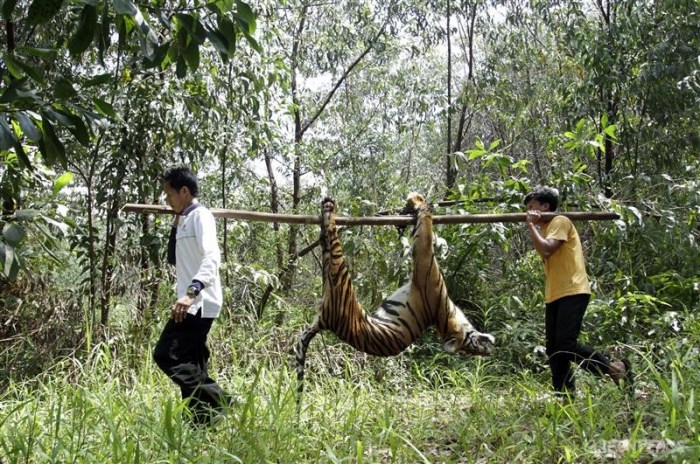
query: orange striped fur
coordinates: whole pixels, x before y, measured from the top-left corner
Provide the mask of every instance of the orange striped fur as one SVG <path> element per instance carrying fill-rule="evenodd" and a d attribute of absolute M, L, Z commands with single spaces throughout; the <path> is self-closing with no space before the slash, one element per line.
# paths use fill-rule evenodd
<path fill-rule="evenodd" d="M 335 222 L 336 205 L 334 200 L 327 198 L 322 202 L 321 244 L 323 251 L 323 299 L 317 317 L 310 327 L 303 332 L 296 347 L 297 372 L 299 381 L 299 391 L 302 391 L 306 353 L 310 342 L 320 330 L 329 330 L 358 350 L 375 356 L 391 356 L 399 354 L 414 342 L 428 327 L 435 325 L 444 347 L 449 352 L 458 354 L 489 355 L 495 340 L 493 336 L 476 331 L 464 314 L 450 299 L 433 251 L 433 226 L 432 215 L 429 205 L 420 194 L 412 193 L 407 200 L 407 210 L 412 211 L 415 217 L 412 248 L 413 270 L 410 282 L 401 287 L 370 314 L 362 308 L 356 297 L 340 243 Z"/>

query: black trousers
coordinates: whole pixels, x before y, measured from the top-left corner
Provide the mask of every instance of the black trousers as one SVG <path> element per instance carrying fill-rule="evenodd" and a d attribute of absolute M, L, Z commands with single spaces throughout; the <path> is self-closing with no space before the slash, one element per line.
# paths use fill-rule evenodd
<path fill-rule="evenodd" d="M 213 318 L 202 318 L 199 313 L 195 315 L 188 314 L 182 322 L 176 323 L 172 318 L 168 320 L 154 349 L 153 356 L 156 363 L 163 372 L 169 376 L 172 381 L 180 387 L 183 399 L 189 400 L 189 407 L 193 413 L 193 421 L 198 422 L 208 420 L 211 410 L 221 410 L 222 406 L 228 403 L 228 396 L 223 390 L 207 373 L 207 369 L 210 352 L 206 345 L 207 336 L 213 322 Z"/>
<path fill-rule="evenodd" d="M 546 350 L 552 375 L 552 382 L 554 390 L 558 392 L 567 391 L 573 391 L 575 387 L 571 362 L 575 362 L 582 368 L 601 377 L 610 371 L 610 360 L 601 353 L 595 351 L 589 347 L 579 344 L 578 339 L 581 329 L 583 319 L 591 295 L 585 294 L 564 297 L 546 305 Z"/>

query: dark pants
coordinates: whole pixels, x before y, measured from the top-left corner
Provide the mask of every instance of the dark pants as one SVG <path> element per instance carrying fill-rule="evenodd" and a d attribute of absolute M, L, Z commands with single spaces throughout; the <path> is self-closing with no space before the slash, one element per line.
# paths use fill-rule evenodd
<path fill-rule="evenodd" d="M 589 294 L 581 294 L 561 298 L 551 303 L 546 304 L 546 349 L 552 374 L 552 382 L 555 392 L 574 391 L 573 371 L 570 364 L 572 361 L 580 365 L 584 369 L 599 376 L 607 374 L 610 369 L 610 361 L 606 356 L 587 347 L 579 344 L 577 340 L 580 333 L 583 319 L 590 298 Z"/>
<path fill-rule="evenodd" d="M 180 387 L 183 399 L 189 399 L 189 407 L 193 413 L 193 421 L 198 422 L 208 421 L 212 410 L 221 410 L 222 406 L 227 403 L 228 396 L 214 380 L 207 374 L 207 369 L 210 353 L 206 345 L 207 336 L 214 319 L 201 317 L 199 312 L 195 317 L 189 313 L 181 323 L 175 323 L 173 319 L 169 319 L 163 330 L 154 350 L 153 355 L 155 361 L 162 371 L 168 375 L 174 383 Z"/>

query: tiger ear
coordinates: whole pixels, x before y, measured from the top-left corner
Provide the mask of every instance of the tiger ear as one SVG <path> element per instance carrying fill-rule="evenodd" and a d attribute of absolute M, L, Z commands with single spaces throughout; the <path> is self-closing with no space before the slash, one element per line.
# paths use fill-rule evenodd
<path fill-rule="evenodd" d="M 459 347 L 459 343 L 457 339 L 453 337 L 450 338 L 444 342 L 443 346 L 446 351 L 453 354 L 456 353 Z"/>

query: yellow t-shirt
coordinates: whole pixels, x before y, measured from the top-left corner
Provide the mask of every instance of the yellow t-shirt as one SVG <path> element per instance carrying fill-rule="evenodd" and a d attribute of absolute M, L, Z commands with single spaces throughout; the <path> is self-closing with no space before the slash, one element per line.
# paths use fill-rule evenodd
<path fill-rule="evenodd" d="M 579 294 L 590 294 L 591 290 L 586 271 L 582 247 L 578 233 L 572 222 L 566 216 L 557 216 L 541 227 L 542 236 L 546 239 L 560 240 L 564 242 L 550 257 L 544 260 L 544 269 L 546 278 L 545 297 L 545 302 L 550 303 L 562 297 Z"/>

